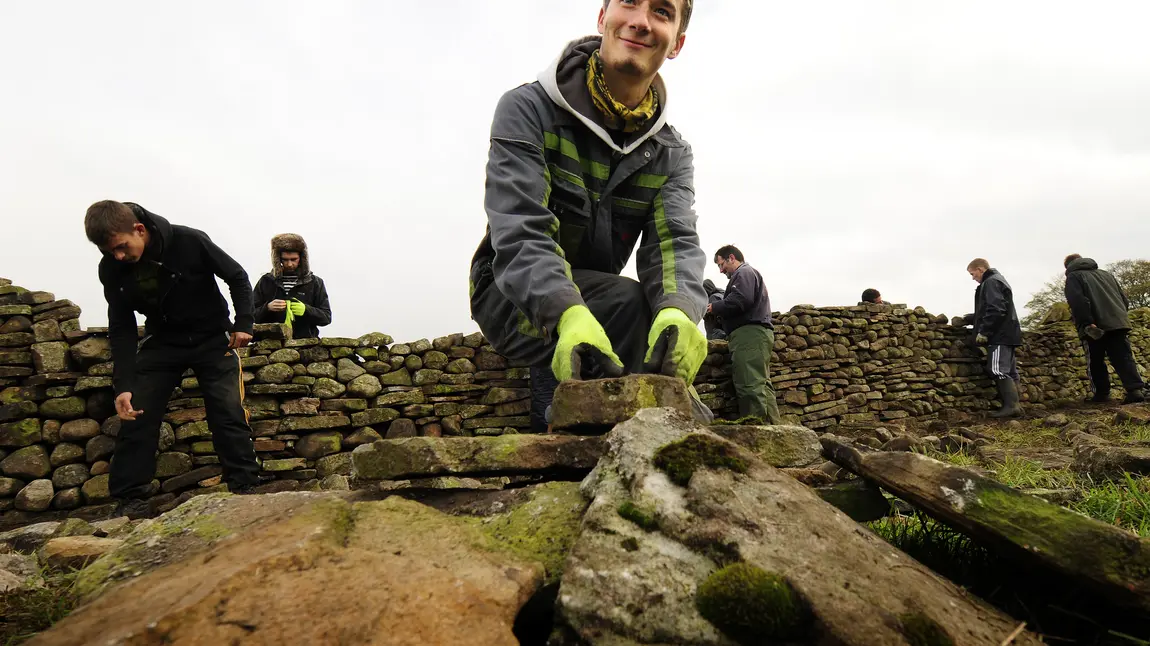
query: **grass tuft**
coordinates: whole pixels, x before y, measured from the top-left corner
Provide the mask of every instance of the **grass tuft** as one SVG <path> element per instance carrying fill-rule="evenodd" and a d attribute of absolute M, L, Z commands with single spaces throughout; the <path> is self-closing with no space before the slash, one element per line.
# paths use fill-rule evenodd
<path fill-rule="evenodd" d="M 61 572 L 45 569 L 39 575 L 43 584 L 29 589 L 0 593 L 0 645 L 11 646 L 20 644 L 64 618 L 79 604 L 81 597 L 75 584 L 79 571 L 67 571 Z"/>

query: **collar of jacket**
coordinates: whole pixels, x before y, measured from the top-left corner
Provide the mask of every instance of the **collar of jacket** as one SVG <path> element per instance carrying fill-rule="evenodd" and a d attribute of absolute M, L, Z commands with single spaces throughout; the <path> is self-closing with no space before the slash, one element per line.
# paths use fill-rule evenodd
<path fill-rule="evenodd" d="M 313 279 L 313 275 L 310 271 L 304 274 L 297 274 L 296 277 L 298 279 L 296 285 L 302 285 L 311 282 Z M 278 275 L 269 272 L 267 275 L 278 285 L 282 285 L 283 280 L 288 276 L 281 273 Z"/>
<path fill-rule="evenodd" d="M 162 261 L 164 254 L 169 248 L 168 242 L 172 239 L 172 226 L 168 220 L 147 210 L 141 206 L 135 203 L 128 202 L 124 203 L 131 208 L 139 221 L 159 240 L 152 241 L 158 243 L 160 252 L 155 260 Z"/>
<path fill-rule="evenodd" d="M 645 132 L 623 146 L 619 146 L 601 124 L 575 109 L 559 89 L 558 71 L 561 64 L 571 56 L 580 56 L 585 60 L 596 47 L 582 47 L 592 42 L 597 47 L 602 41 L 601 36 L 588 36 L 568 42 L 558 57 L 539 75 L 538 80 L 551 100 L 565 111 L 573 116 L 615 151 L 625 155 L 632 152 L 648 139 L 660 132 L 666 124 L 668 96 L 662 77 L 657 74 L 653 82 L 659 94 L 660 102 L 659 113 Z"/>

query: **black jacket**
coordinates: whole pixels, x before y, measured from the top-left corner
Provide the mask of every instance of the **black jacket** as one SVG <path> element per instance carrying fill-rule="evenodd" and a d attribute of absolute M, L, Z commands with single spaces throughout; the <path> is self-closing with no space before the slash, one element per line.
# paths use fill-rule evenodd
<path fill-rule="evenodd" d="M 150 243 L 142 258 L 136 263 L 121 263 L 106 255 L 99 264 L 99 275 L 108 305 L 109 332 L 114 362 L 113 382 L 116 394 L 133 391 L 137 344 L 136 311 L 145 314 L 145 334 L 176 343 L 197 343 L 214 334 L 222 335 L 229 331 L 252 333 L 251 289 L 247 274 L 237 262 L 211 241 L 208 235 L 196 229 L 175 225 L 135 204 L 127 203 L 151 234 Z M 217 276 L 228 284 L 236 314 L 234 325 L 231 320 L 228 305 L 215 282 Z"/>
<path fill-rule="evenodd" d="M 298 300 L 306 306 L 303 316 L 294 317 L 292 323 L 292 338 L 319 338 L 319 327 L 330 324 L 332 319 L 330 303 L 325 284 L 321 278 L 314 274 L 309 273 L 301 277 L 299 283 L 289 291 L 284 288 L 282 280 L 268 273 L 260 278 L 256 285 L 253 296 L 256 323 L 284 323 L 286 312 L 273 312 L 266 307 L 273 300 Z"/>
<path fill-rule="evenodd" d="M 748 324 L 759 324 L 769 328 L 773 327 L 771 316 L 771 310 L 768 292 L 761 274 L 748 264 L 743 263 L 731 277 L 722 300 L 712 304 L 712 313 L 721 318 L 723 329 L 728 335 L 738 328 Z"/>
<path fill-rule="evenodd" d="M 987 337 L 989 345 L 1022 346 L 1021 325 L 1015 309 L 1011 287 L 1004 277 L 995 269 L 991 268 L 984 273 L 982 282 L 978 286 L 975 293 L 975 312 L 973 316 L 974 335 L 982 334 Z"/>
<path fill-rule="evenodd" d="M 1128 313 L 1129 301 L 1118 282 L 1111 273 L 1100 269 L 1094 260 L 1087 258 L 1080 258 L 1071 262 L 1066 271 L 1065 297 L 1070 307 L 1073 318 L 1081 336 L 1086 327 L 1093 324 L 1104 331 L 1125 330 L 1131 329 Z"/>

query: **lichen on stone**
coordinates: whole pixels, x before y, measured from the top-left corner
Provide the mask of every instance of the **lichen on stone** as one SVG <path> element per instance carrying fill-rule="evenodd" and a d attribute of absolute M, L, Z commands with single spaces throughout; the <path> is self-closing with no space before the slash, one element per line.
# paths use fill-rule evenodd
<path fill-rule="evenodd" d="M 641 508 L 630 501 L 624 501 L 617 509 L 618 514 L 623 518 L 637 525 L 646 531 L 652 531 L 658 529 L 658 523 L 651 511 Z"/>
<path fill-rule="evenodd" d="M 699 468 L 724 469 L 746 474 L 748 466 L 745 460 L 738 455 L 738 450 L 728 443 L 708 435 L 694 432 L 683 439 L 660 448 L 655 454 L 654 466 L 667 474 L 672 481 L 681 486 L 687 486 L 694 472 Z"/>
<path fill-rule="evenodd" d="M 711 422 L 711 425 L 748 425 L 755 426 L 764 425 L 764 420 L 758 416 L 749 415 L 733 420 L 726 420 L 717 418 Z"/>
<path fill-rule="evenodd" d="M 741 644 L 757 644 L 779 640 L 799 639 L 810 630 L 812 615 L 805 601 L 781 575 L 765 571 L 749 563 L 736 563 L 715 571 L 699 586 L 696 597 L 696 607 L 701 615 L 726 635 Z"/>
<path fill-rule="evenodd" d="M 491 538 L 496 547 L 521 557 L 541 563 L 544 567 L 547 584 L 558 581 L 568 554 L 578 538 L 583 514 L 588 504 L 579 491 L 578 483 L 554 482 L 542 484 L 532 490 L 527 501 L 500 515 L 475 521 L 484 534 Z"/>
<path fill-rule="evenodd" d="M 910 646 L 954 646 L 954 641 L 939 624 L 924 613 L 915 611 L 899 615 L 900 628 Z"/>

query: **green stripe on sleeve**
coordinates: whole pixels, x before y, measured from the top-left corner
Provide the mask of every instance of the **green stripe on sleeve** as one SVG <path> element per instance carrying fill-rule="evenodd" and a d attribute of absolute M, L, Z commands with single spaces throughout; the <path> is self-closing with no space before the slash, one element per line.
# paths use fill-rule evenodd
<path fill-rule="evenodd" d="M 672 294 L 677 293 L 677 288 L 675 260 L 672 236 L 667 223 L 662 192 L 655 197 L 654 203 L 654 214 L 656 230 L 660 240 L 659 245 L 661 257 L 663 280 L 663 294 Z"/>

